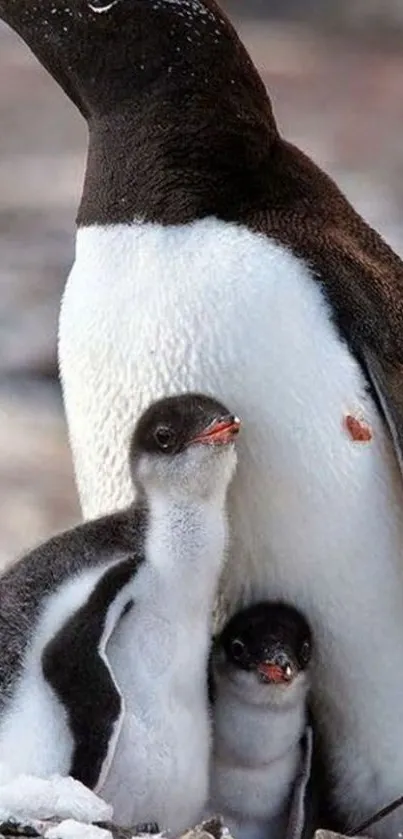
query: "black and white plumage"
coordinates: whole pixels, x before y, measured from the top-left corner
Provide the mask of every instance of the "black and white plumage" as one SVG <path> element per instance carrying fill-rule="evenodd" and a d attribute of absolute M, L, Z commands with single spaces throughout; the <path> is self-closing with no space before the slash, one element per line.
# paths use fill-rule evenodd
<path fill-rule="evenodd" d="M 207 796 L 210 729 L 205 677 L 210 639 L 212 610 L 225 550 L 226 538 L 225 497 L 235 466 L 234 438 L 240 422 L 215 400 L 195 393 L 154 402 L 138 422 L 132 439 L 130 461 L 138 500 L 124 511 L 82 525 L 50 540 L 9 569 L 0 580 L 0 646 L 2 651 L 0 675 L 0 781 L 10 781 L 23 774 L 45 778 L 70 775 L 98 793 L 113 806 L 115 820 L 122 824 L 156 821 L 162 826 L 178 832 L 196 821 Z M 0 790 L 0 809 L 5 806 Z"/>
<path fill-rule="evenodd" d="M 228 623 L 214 645 L 212 660 L 212 683 L 214 699 L 214 743 L 211 768 L 211 789 L 208 811 L 222 813 L 234 839 L 283 839 L 287 834 L 294 789 L 304 758 L 304 738 L 308 720 L 307 697 L 310 685 L 311 633 L 305 618 L 293 607 L 280 603 L 261 602 L 237 613 Z M 298 829 L 303 829 L 303 820 Z"/>
<path fill-rule="evenodd" d="M 125 450 L 132 422 L 152 399 L 185 389 L 214 393 L 240 413 L 248 428 L 230 498 L 233 543 L 219 600 L 228 604 L 227 614 L 256 599 L 283 599 L 309 614 L 317 642 L 312 668 L 313 698 L 325 760 L 327 788 L 338 823 L 349 829 L 402 793 L 403 759 L 395 745 L 403 739 L 401 652 L 403 648 L 403 486 L 401 469 L 403 442 L 403 262 L 359 216 L 329 177 L 280 134 L 265 86 L 231 24 L 215 0 L 0 0 L 0 16 L 16 30 L 87 120 L 89 141 L 86 173 L 79 210 L 75 261 L 64 292 L 60 321 L 59 358 L 69 432 L 83 514 L 89 519 L 130 503 L 133 493 Z M 363 625 L 362 612 L 376 616 Z"/>

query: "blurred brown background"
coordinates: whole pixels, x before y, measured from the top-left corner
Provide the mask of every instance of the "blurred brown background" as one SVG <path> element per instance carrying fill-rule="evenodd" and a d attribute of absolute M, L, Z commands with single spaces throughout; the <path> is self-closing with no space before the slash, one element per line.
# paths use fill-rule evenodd
<path fill-rule="evenodd" d="M 74 219 L 83 172 L 86 143 L 85 126 L 69 102 L 14 35 L 0 24 L 0 252 L 1 256 L 0 333 L 0 566 L 53 532 L 74 523 L 79 516 L 57 375 L 56 356 L 57 317 L 61 294 L 73 255 Z M 397 0 L 226 0 L 225 7 L 232 15 L 268 85 L 279 124 L 285 134 L 332 174 L 357 208 L 403 256 L 403 1 Z"/>

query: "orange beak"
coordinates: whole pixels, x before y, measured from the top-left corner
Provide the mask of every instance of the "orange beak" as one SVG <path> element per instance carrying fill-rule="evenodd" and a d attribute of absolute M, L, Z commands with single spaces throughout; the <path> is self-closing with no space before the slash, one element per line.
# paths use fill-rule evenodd
<path fill-rule="evenodd" d="M 263 662 L 257 668 L 258 672 L 266 678 L 268 682 L 278 684 L 291 681 L 293 677 L 292 668 L 288 665 L 284 667 L 270 662 Z"/>
<path fill-rule="evenodd" d="M 241 422 L 239 418 L 233 415 L 229 415 L 215 420 L 204 430 L 194 438 L 190 443 L 199 443 L 209 445 L 225 445 L 231 442 L 240 430 Z"/>

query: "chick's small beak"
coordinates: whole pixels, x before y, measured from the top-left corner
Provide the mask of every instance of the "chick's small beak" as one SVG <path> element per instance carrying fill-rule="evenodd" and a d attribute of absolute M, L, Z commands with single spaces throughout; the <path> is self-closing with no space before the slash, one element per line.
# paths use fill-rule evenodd
<path fill-rule="evenodd" d="M 239 418 L 233 415 L 227 415 L 222 417 L 217 418 L 195 437 L 191 441 L 191 443 L 199 443 L 209 445 L 225 445 L 231 442 L 240 430 L 241 422 Z"/>
<path fill-rule="evenodd" d="M 263 662 L 257 666 L 258 673 L 262 676 L 263 680 L 274 684 L 287 683 L 291 682 L 295 674 L 293 668 L 289 663 L 282 664 L 282 665 L 271 662 Z"/>

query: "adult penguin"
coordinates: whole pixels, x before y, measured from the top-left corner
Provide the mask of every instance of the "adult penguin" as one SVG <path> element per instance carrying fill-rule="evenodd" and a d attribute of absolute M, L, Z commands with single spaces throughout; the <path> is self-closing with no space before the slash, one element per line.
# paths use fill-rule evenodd
<path fill-rule="evenodd" d="M 227 18 L 212 0 L 0 0 L 0 15 L 15 28 L 86 118 L 89 129 L 88 164 L 78 218 L 76 259 L 64 295 L 60 326 L 60 363 L 70 436 L 84 516 L 105 513 L 131 500 L 131 487 L 125 452 L 132 422 L 149 401 L 184 390 L 207 391 L 240 412 L 247 430 L 239 450 L 239 467 L 230 498 L 234 544 L 221 592 L 231 611 L 252 598 L 286 600 L 308 614 L 317 643 L 312 669 L 314 697 L 328 764 L 333 805 L 345 828 L 402 793 L 403 775 L 401 697 L 403 693 L 403 485 L 398 463 L 401 458 L 403 427 L 403 264 L 375 232 L 368 227 L 326 175 L 280 136 L 264 85 Z"/>

